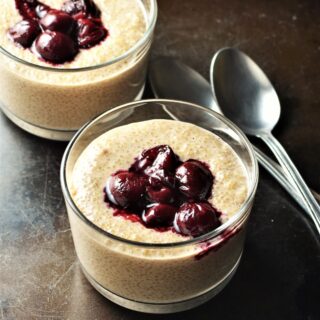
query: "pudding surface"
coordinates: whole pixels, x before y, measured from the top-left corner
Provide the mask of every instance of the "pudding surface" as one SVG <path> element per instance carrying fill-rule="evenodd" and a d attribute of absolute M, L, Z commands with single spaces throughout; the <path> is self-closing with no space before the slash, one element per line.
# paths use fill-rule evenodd
<path fill-rule="evenodd" d="M 87 218 L 101 228 L 122 238 L 147 243 L 166 243 L 183 241 L 190 238 L 168 230 L 160 232 L 146 227 L 138 222 L 133 222 L 121 216 L 114 215 L 115 209 L 107 205 L 104 201 L 104 190 L 108 177 L 120 170 L 127 170 L 137 156 L 144 150 L 160 145 L 169 145 L 182 161 L 193 159 L 199 160 L 207 164 L 214 177 L 214 184 L 208 202 L 221 213 L 220 219 L 222 223 L 228 220 L 232 215 L 238 211 L 246 199 L 248 190 L 245 170 L 238 157 L 231 147 L 215 134 L 191 124 L 172 120 L 152 120 L 134 123 L 110 130 L 93 141 L 83 152 L 78 159 L 73 171 L 71 191 L 73 199 L 78 207 Z"/>

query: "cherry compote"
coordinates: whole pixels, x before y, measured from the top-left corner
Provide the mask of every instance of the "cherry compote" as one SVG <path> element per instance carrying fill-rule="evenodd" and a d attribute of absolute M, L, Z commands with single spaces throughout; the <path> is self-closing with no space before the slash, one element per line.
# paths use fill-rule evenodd
<path fill-rule="evenodd" d="M 126 171 L 118 171 L 109 177 L 104 189 L 106 202 L 117 211 L 126 212 L 129 217 L 131 213 L 140 218 L 140 222 L 147 227 L 156 229 L 165 227 L 174 229 L 177 233 L 187 236 L 196 237 L 206 233 L 216 228 L 221 224 L 219 220 L 220 213 L 207 201 L 212 193 L 214 178 L 207 164 L 200 161 L 192 159 L 182 162 L 169 145 L 161 145 L 143 151 Z"/>
<path fill-rule="evenodd" d="M 88 49 L 102 42 L 109 35 L 101 20 L 101 11 L 92 0 L 68 0 L 63 3 L 61 10 L 53 9 L 37 0 L 15 0 L 16 7 L 23 20 L 19 22 L 8 30 L 8 35 L 10 39 L 19 46 L 25 48 L 31 48 L 34 53 L 42 60 L 54 64 L 61 64 L 72 61 L 79 52 L 79 49 Z"/>

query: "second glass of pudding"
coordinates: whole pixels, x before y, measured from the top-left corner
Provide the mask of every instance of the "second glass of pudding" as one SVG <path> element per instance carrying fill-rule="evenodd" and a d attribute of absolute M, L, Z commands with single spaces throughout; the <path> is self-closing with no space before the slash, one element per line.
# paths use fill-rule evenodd
<path fill-rule="evenodd" d="M 99 116 L 80 130 L 71 141 L 64 155 L 61 168 L 61 180 L 75 247 L 83 272 L 92 285 L 103 295 L 115 303 L 133 310 L 152 313 L 169 313 L 190 309 L 207 301 L 223 289 L 233 276 L 241 259 L 247 223 L 253 202 L 258 180 L 258 166 L 251 146 L 244 134 L 226 118 L 208 109 L 189 103 L 167 100 L 146 100 L 117 107 Z M 191 224 L 191 229 L 183 230 L 189 224 L 184 224 L 186 215 L 179 220 L 175 218 L 170 228 L 147 227 L 142 218 L 127 211 L 115 208 L 106 201 L 106 193 L 110 199 L 110 185 L 106 187 L 110 178 L 127 170 L 140 170 L 142 162 L 134 162 L 140 159 L 151 159 L 137 156 L 142 152 L 160 145 L 168 145 L 178 156 L 179 165 L 198 160 L 211 172 L 214 178 L 213 186 L 205 200 L 198 202 L 205 202 L 214 208 L 220 223 L 208 231 L 192 234 L 199 229 L 199 223 Z M 207 225 L 208 220 L 199 218 L 200 224 Z M 183 178 L 174 184 L 183 186 Z M 195 200 L 186 200 L 187 206 Z"/>
<path fill-rule="evenodd" d="M 38 9 L 32 5 L 46 5 L 55 10 L 72 5 L 77 6 L 82 1 L 64 0 L 44 0 L 40 1 L 14 0 L 0 0 L 1 7 L 0 22 L 0 106 L 3 112 L 16 124 L 30 133 L 46 138 L 57 140 L 69 140 L 80 127 L 99 114 L 121 104 L 140 99 L 143 93 L 145 82 L 147 62 L 157 16 L 157 7 L 156 0 L 103 0 L 83 1 L 89 6 L 92 2 L 101 12 L 101 20 L 108 34 L 104 40 L 90 48 L 81 48 L 76 56 L 70 61 L 63 63 L 51 63 L 34 53 L 34 46 L 24 48 L 9 38 L 8 33 L 15 24 L 24 19 L 24 10 L 17 10 L 26 3 L 38 15 Z"/>

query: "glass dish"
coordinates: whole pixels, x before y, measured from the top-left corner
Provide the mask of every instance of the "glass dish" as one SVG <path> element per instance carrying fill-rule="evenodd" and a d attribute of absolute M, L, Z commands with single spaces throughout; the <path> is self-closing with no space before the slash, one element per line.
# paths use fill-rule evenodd
<path fill-rule="evenodd" d="M 70 140 L 76 131 L 88 121 L 103 112 L 121 104 L 140 99 L 144 90 L 146 74 L 147 62 L 157 17 L 157 5 L 156 0 L 138 0 L 144 8 L 147 26 L 145 33 L 139 41 L 125 53 L 105 63 L 81 68 L 58 68 L 33 64 L 17 57 L 0 46 L 0 106 L 3 112 L 16 124 L 23 129 L 37 136 L 55 140 Z"/>
<path fill-rule="evenodd" d="M 189 309 L 205 302 L 217 294 L 230 280 L 235 272 L 241 258 L 246 230 L 246 226 L 255 195 L 258 179 L 258 166 L 252 147 L 243 133 L 232 123 L 224 117 L 203 107 L 189 103 L 170 100 L 160 100 L 156 99 L 130 103 L 105 112 L 86 125 L 75 135 L 65 151 L 61 167 L 61 181 L 76 251 L 83 271 L 90 283 L 103 295 L 115 303 L 133 310 L 152 313 L 170 313 Z M 248 195 L 240 210 L 225 223 L 211 232 L 193 239 L 176 243 L 159 244 L 130 241 L 106 232 L 95 225 L 77 208 L 70 193 L 71 177 L 75 163 L 82 152 L 94 139 L 110 129 L 127 124 L 152 119 L 174 119 L 195 124 L 213 132 L 231 146 L 242 162 L 248 178 Z"/>

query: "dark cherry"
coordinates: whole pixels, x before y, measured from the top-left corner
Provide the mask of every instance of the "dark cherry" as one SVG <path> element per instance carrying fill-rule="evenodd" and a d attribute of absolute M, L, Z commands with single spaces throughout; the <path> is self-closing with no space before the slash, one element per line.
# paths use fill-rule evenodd
<path fill-rule="evenodd" d="M 155 203 L 173 203 L 175 200 L 175 196 L 174 192 L 171 188 L 163 186 L 159 188 L 155 188 L 151 186 L 147 187 L 147 196 L 150 202 Z"/>
<path fill-rule="evenodd" d="M 68 14 L 64 12 L 57 10 L 51 10 L 40 20 L 40 24 L 44 30 L 48 30 L 61 32 L 62 33 L 71 35 L 72 34 L 76 27 L 76 21 Z"/>
<path fill-rule="evenodd" d="M 77 15 L 80 13 L 83 17 L 88 15 L 89 16 L 95 18 L 99 18 L 101 14 L 100 10 L 97 7 L 92 0 L 68 0 L 63 3 L 62 7 L 62 11 L 63 11 L 71 15 Z"/>
<path fill-rule="evenodd" d="M 171 205 L 165 204 L 160 204 L 158 203 L 148 208 L 143 212 L 142 217 L 143 222 L 149 227 L 154 227 L 171 226 L 173 222 L 177 208 Z"/>
<path fill-rule="evenodd" d="M 147 167 L 144 171 L 144 173 L 153 179 L 158 180 L 162 183 L 173 188 L 175 183 L 174 174 L 175 169 L 178 163 L 178 158 L 170 147 L 166 145 L 158 146 L 157 154 L 151 166 Z"/>
<path fill-rule="evenodd" d="M 89 48 L 94 46 L 103 40 L 107 35 L 107 31 L 101 24 L 97 23 L 90 19 L 82 18 L 78 20 L 78 43 L 80 48 Z"/>
<path fill-rule="evenodd" d="M 174 223 L 174 227 L 177 232 L 187 236 L 192 236 L 194 237 L 199 236 L 213 230 L 219 226 L 220 224 L 216 210 L 207 202 L 200 202 L 198 203 L 193 202 L 189 203 L 186 203 L 181 206 L 175 216 Z"/>
<path fill-rule="evenodd" d="M 173 151 L 169 146 L 165 145 L 159 148 L 157 156 L 154 161 L 152 166 L 158 170 L 163 170 L 169 173 L 169 172 L 173 173 L 177 163 L 177 157 Z"/>
<path fill-rule="evenodd" d="M 126 214 L 136 214 L 146 226 L 157 230 L 174 227 L 175 231 L 183 235 L 196 237 L 215 229 L 220 225 L 219 217 L 220 213 L 206 201 L 212 190 L 214 177 L 206 164 L 192 159 L 182 163 L 170 147 L 166 145 L 160 145 L 142 152 L 135 160 L 128 171 L 120 171 L 109 178 L 105 190 L 105 201 L 116 205 L 116 209 Z"/>
<path fill-rule="evenodd" d="M 142 172 L 149 167 L 154 166 L 159 168 L 168 170 L 172 170 L 176 164 L 177 160 L 177 157 L 169 146 L 165 145 L 161 145 L 145 150 L 135 159 L 135 161 L 131 167 L 131 169 L 135 171 Z"/>
<path fill-rule="evenodd" d="M 152 166 L 153 163 L 157 156 L 159 151 L 162 146 L 158 146 L 143 151 L 135 160 L 133 164 L 131 165 L 130 170 L 140 172 L 144 172 L 144 171 L 147 167 Z"/>
<path fill-rule="evenodd" d="M 146 179 L 145 177 L 132 172 L 122 171 L 110 177 L 107 182 L 105 191 L 108 198 L 110 202 L 122 208 L 128 208 L 137 209 L 142 208 L 145 204 Z"/>
<path fill-rule="evenodd" d="M 41 32 L 41 30 L 38 24 L 35 20 L 23 20 L 19 22 L 16 25 L 9 29 L 9 37 L 16 43 L 25 48 L 26 48 L 30 47 L 35 39 Z"/>
<path fill-rule="evenodd" d="M 75 57 L 78 52 L 77 46 L 73 39 L 67 35 L 59 32 L 47 30 L 40 35 L 35 41 L 34 50 L 45 60 L 53 63 L 58 64 L 70 61 Z"/>
<path fill-rule="evenodd" d="M 49 6 L 42 4 L 40 4 L 36 6 L 35 10 L 37 17 L 41 19 L 42 18 L 51 10 Z"/>
<path fill-rule="evenodd" d="M 178 185 L 179 191 L 189 198 L 199 200 L 203 200 L 208 198 L 212 189 L 213 181 L 213 176 L 209 169 L 206 166 L 206 165 L 196 160 L 188 160 L 179 166 L 176 170 L 175 177 Z"/>

